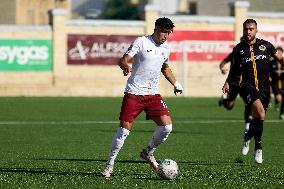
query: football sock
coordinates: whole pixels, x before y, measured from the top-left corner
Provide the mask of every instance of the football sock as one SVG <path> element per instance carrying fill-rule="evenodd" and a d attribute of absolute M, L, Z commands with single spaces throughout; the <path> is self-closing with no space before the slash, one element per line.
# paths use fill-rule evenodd
<path fill-rule="evenodd" d="M 263 124 L 264 120 L 255 119 L 254 121 L 255 125 L 255 132 L 254 136 L 255 140 L 255 150 L 260 149 L 262 149 L 261 140 L 262 135 L 263 131 Z"/>
<path fill-rule="evenodd" d="M 244 114 L 244 118 L 246 123 L 250 123 L 251 119 L 252 120 L 251 112 L 251 108 L 248 104 L 247 106 L 246 104 Z"/>
<path fill-rule="evenodd" d="M 244 113 L 245 125 L 245 133 L 248 132 L 249 128 L 249 124 L 250 124 L 252 118 L 251 113 L 251 109 L 249 105 L 247 105 L 246 104 Z"/>
<path fill-rule="evenodd" d="M 120 127 L 119 127 L 113 139 L 111 149 L 109 156 L 109 158 L 106 164 L 113 165 L 116 158 L 126 139 L 130 132 L 130 131 L 124 128 Z"/>
<path fill-rule="evenodd" d="M 254 135 L 255 131 L 255 126 L 256 128 L 254 120 L 254 119 L 250 121 L 252 122 L 250 122 L 248 131 L 246 132 L 244 136 L 244 140 L 247 141 L 251 139 Z"/>
<path fill-rule="evenodd" d="M 149 144 L 148 144 L 146 149 L 148 154 L 153 154 L 157 147 L 165 141 L 168 137 L 172 130 L 172 124 L 168 124 L 170 125 L 161 126 L 157 126 L 155 131 L 151 139 L 150 140 Z"/>

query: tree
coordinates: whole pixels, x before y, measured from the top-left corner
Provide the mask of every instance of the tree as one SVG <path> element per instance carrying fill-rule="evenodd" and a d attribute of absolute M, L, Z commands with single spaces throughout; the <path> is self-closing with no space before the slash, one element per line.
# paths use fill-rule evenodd
<path fill-rule="evenodd" d="M 140 20 L 139 15 L 138 9 L 136 5 L 131 4 L 130 0 L 109 0 L 106 4 L 104 10 L 100 16 L 100 18 L 105 19 L 114 19 L 125 20 L 123 19 L 130 20 Z"/>

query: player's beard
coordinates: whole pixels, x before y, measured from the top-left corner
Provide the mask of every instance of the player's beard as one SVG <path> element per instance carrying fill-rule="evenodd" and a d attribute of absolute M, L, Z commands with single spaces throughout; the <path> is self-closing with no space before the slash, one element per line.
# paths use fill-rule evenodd
<path fill-rule="evenodd" d="M 248 43 L 253 41 L 255 38 L 255 36 L 247 35 L 246 34 L 245 38 Z"/>

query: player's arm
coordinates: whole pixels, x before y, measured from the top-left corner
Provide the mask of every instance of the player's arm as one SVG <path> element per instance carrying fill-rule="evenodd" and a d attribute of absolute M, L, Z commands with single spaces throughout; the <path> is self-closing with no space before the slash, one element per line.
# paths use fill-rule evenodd
<path fill-rule="evenodd" d="M 225 69 L 225 64 L 229 63 L 224 60 L 220 62 L 222 63 L 219 64 L 219 68 L 222 74 L 224 75 L 228 73 L 228 69 L 226 67 Z"/>
<path fill-rule="evenodd" d="M 229 88 L 229 83 L 226 81 L 223 86 L 222 89 L 223 93 L 226 94 L 228 93 L 230 89 Z"/>
<path fill-rule="evenodd" d="M 122 58 L 120 60 L 118 64 L 121 69 L 122 69 L 124 76 L 127 76 L 132 70 L 131 66 L 129 64 L 133 61 L 133 57 L 129 56 L 131 55 L 125 54 L 124 54 Z"/>
<path fill-rule="evenodd" d="M 224 60 L 223 59 L 219 65 L 219 68 L 222 74 L 224 75 L 228 73 L 228 69 L 226 67 L 225 69 L 225 64 L 229 63 L 230 61 L 231 63 L 233 56 L 232 58 L 232 53 L 230 53 Z"/>
<path fill-rule="evenodd" d="M 181 84 L 177 81 L 170 68 L 168 64 L 163 64 L 163 67 L 162 65 L 161 71 L 166 79 L 174 86 L 174 92 L 176 96 L 178 92 L 179 93 L 181 94 L 183 90 L 183 88 Z"/>
<path fill-rule="evenodd" d="M 132 66 L 131 68 L 130 63 L 132 63 L 136 54 L 140 51 L 141 51 L 143 45 L 142 44 L 142 37 L 138 37 L 130 46 L 127 51 L 120 60 L 118 64 L 121 69 L 122 69 L 124 76 L 127 76 L 132 70 Z"/>
<path fill-rule="evenodd" d="M 233 82 L 232 81 L 237 77 L 240 78 L 242 73 L 241 69 L 240 68 L 240 61 L 241 63 L 240 57 L 234 55 L 237 53 L 234 53 L 235 47 L 233 51 L 230 55 L 231 57 L 231 67 L 227 78 L 222 88 L 222 90 L 224 94 L 228 93 L 230 89 L 229 88 L 229 84 Z"/>
<path fill-rule="evenodd" d="M 284 63 L 284 58 L 281 53 L 280 54 L 277 50 L 273 57 L 279 62 L 283 65 Z"/>

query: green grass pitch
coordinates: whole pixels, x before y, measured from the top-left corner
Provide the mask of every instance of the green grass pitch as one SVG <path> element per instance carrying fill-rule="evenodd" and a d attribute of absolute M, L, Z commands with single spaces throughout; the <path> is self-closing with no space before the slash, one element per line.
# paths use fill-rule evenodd
<path fill-rule="evenodd" d="M 171 112 L 174 129 L 167 141 L 158 148 L 155 154 L 157 159 L 164 159 L 169 158 L 178 162 L 180 173 L 177 179 L 169 181 L 160 179 L 145 162 L 139 159 L 139 151 L 146 145 L 154 130 L 155 126 L 152 121 L 145 121 L 145 113 L 141 114 L 134 123 L 132 131 L 118 157 L 115 165 L 114 176 L 109 180 L 100 177 L 100 172 L 104 166 L 109 150 L 112 138 L 118 127 L 118 118 L 122 98 L 61 98 L 57 97 L 45 98 L 9 97 L 0 97 L 0 188 L 96 188 L 170 188 L 227 188 L 234 188 L 238 189 L 245 188 L 284 188 L 284 122 L 278 119 L 278 114 L 273 108 L 269 109 L 264 127 L 263 140 L 263 155 L 264 161 L 262 165 L 257 165 L 253 160 L 253 150 L 254 142 L 251 142 L 251 150 L 245 158 L 240 155 L 241 139 L 244 127 L 243 118 L 243 104 L 240 99 L 231 112 L 217 106 L 217 98 L 166 98 L 165 100 Z"/>

